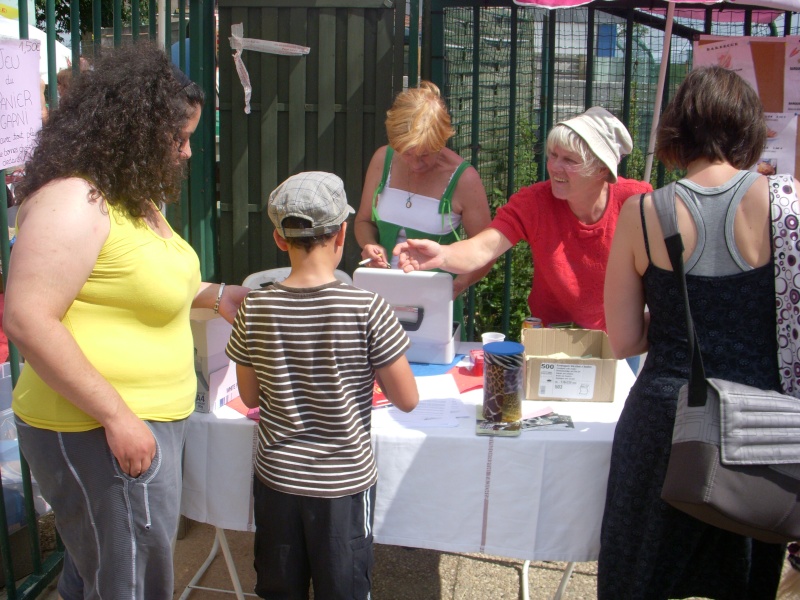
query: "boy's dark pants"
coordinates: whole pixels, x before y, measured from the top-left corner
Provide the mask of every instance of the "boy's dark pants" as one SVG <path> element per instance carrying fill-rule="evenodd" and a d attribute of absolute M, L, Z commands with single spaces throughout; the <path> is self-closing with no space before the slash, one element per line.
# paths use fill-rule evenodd
<path fill-rule="evenodd" d="M 254 477 L 254 510 L 256 527 L 254 564 L 257 574 L 256 595 L 272 600 L 304 600 L 308 599 L 309 581 L 313 579 L 314 597 L 323 600 L 367 600 L 370 596 L 373 561 L 373 527 L 376 484 L 363 492 L 338 498 L 319 498 L 287 494 L 273 490 Z"/>

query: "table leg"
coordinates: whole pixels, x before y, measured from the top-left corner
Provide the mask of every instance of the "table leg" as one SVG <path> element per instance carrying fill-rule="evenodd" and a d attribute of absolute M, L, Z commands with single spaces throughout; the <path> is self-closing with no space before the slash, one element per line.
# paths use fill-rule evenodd
<path fill-rule="evenodd" d="M 237 600 L 244 600 L 245 596 L 258 597 L 254 594 L 248 593 L 243 593 L 235 566 L 225 534 L 224 529 L 215 526 L 215 535 L 213 544 L 208 556 L 186 587 L 179 600 L 186 600 L 194 589 L 232 594 L 236 596 Z M 216 557 L 220 549 L 222 550 L 228 571 L 234 590 L 227 590 L 216 588 L 211 588 L 197 585 L 198 581 L 200 580 Z"/>
<path fill-rule="evenodd" d="M 575 562 L 570 562 L 565 568 L 559 587 L 554 595 L 553 600 L 560 600 L 566 590 L 570 578 L 575 566 Z M 529 574 L 530 560 L 525 560 L 523 564 L 521 578 L 521 600 L 529 600 Z"/>
<path fill-rule="evenodd" d="M 207 558 L 187 585 L 179 600 L 186 600 L 190 594 L 192 590 L 196 588 L 196 584 L 205 573 L 217 554 L 219 547 L 219 540 L 215 533 L 213 545 Z"/>
<path fill-rule="evenodd" d="M 234 592 L 236 596 L 237 600 L 244 600 L 244 597 L 241 586 L 235 566 L 223 528 L 216 527 L 216 537 L 222 550 L 232 583 L 234 587 Z"/>
<path fill-rule="evenodd" d="M 521 589 L 522 593 L 521 596 L 521 600 L 529 600 L 529 574 L 530 560 L 525 560 L 522 570 Z"/>
<path fill-rule="evenodd" d="M 560 600 L 565 592 L 576 563 L 574 562 L 569 562 L 565 568 L 559 587 L 556 593 L 553 598 L 553 600 Z"/>

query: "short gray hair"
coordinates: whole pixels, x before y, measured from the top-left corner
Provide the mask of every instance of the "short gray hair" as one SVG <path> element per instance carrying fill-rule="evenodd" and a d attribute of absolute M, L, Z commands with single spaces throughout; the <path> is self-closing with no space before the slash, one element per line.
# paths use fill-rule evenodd
<path fill-rule="evenodd" d="M 577 172 L 583 177 L 589 177 L 609 170 L 606 166 L 590 149 L 587 143 L 572 129 L 562 124 L 558 124 L 551 129 L 546 140 L 546 152 L 549 153 L 552 149 L 558 148 L 580 155 L 583 165 Z"/>

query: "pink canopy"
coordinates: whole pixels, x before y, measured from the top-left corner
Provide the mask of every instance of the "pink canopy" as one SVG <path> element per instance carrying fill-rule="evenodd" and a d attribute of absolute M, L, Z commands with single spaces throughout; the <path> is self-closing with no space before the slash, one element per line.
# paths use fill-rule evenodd
<path fill-rule="evenodd" d="M 753 11 L 753 22 L 760 23 L 768 23 L 774 20 L 779 13 L 774 11 L 785 11 L 800 12 L 800 0 L 753 0 L 749 1 L 737 0 L 727 0 L 726 5 L 741 5 L 747 7 L 755 6 L 776 9 L 772 11 Z M 569 8 L 588 4 L 592 0 L 514 0 L 514 3 L 520 6 L 531 6 L 550 9 Z M 677 4 L 702 4 L 711 5 L 718 3 L 713 0 L 669 0 Z M 686 17 L 691 18 L 691 9 L 684 11 L 678 8 L 675 12 L 675 17 Z M 642 8 L 651 12 L 664 14 L 664 9 L 651 9 L 648 2 L 642 2 Z M 723 11 L 715 16 L 715 20 L 723 21 L 731 17 L 729 12 Z"/>

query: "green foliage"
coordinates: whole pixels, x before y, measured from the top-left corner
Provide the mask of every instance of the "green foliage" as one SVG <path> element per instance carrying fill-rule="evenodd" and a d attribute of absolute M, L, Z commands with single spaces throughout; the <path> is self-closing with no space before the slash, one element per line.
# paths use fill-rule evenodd
<path fill-rule="evenodd" d="M 522 321 L 530 315 L 527 300 L 533 276 L 533 267 L 529 246 L 525 243 L 518 243 L 495 263 L 491 270 L 475 287 L 475 325 L 476 335 L 486 331 L 503 331 L 512 339 L 518 339 Z M 521 119 L 517 126 L 514 165 L 514 181 L 511 187 L 511 193 L 538 181 L 538 165 L 535 151 L 538 141 L 534 127 L 528 120 Z M 489 190 L 488 197 L 491 211 L 494 215 L 498 208 L 506 203 L 509 196 L 507 151 L 503 148 L 493 157 L 482 156 L 483 161 L 496 166 L 488 176 L 490 183 L 486 186 Z M 506 285 L 506 263 L 510 259 L 510 275 L 508 282 L 510 296 L 509 309 L 509 326 L 506 332 L 503 326 L 503 308 Z"/>
<path fill-rule="evenodd" d="M 645 151 L 641 148 L 635 147 L 626 159 L 626 166 L 625 177 L 637 180 L 644 180 L 644 175 L 646 163 L 645 156 Z M 650 182 L 655 190 L 659 186 L 659 169 L 663 167 L 658 160 L 654 158 L 653 163 L 651 167 Z M 672 181 L 676 181 L 685 175 L 683 171 L 672 171 L 664 170 L 662 186 Z M 629 129 L 632 135 L 635 136 L 636 126 L 639 120 L 632 117 L 632 123 Z"/>
<path fill-rule="evenodd" d="M 623 168 L 624 176 L 631 179 L 644 180 L 647 147 L 641 147 L 649 142 L 650 131 L 642 132 L 642 128 L 650 125 L 643 125 L 643 118 L 651 119 L 654 106 L 654 89 L 649 95 L 641 89 L 640 82 L 644 80 L 654 83 L 658 75 L 657 64 L 648 46 L 642 40 L 646 35 L 647 29 L 639 24 L 635 24 L 633 40 L 637 50 L 634 54 L 633 69 L 630 92 L 630 115 L 627 127 L 634 142 L 634 147 L 630 155 L 624 159 Z M 668 171 L 654 156 L 649 181 L 654 188 L 679 179 L 685 174 L 681 171 Z M 673 91 L 685 77 L 687 69 L 685 64 L 673 64 L 671 68 L 672 72 L 670 87 Z"/>
<path fill-rule="evenodd" d="M 68 33 L 71 27 L 70 4 L 69 0 L 56 0 L 55 5 L 55 20 L 56 30 L 63 33 Z M 92 0 L 79 0 L 80 29 L 81 35 L 91 33 L 93 21 Z M 102 27 L 113 27 L 113 2 L 109 0 L 101 0 L 101 17 Z M 36 21 L 39 28 L 46 29 L 45 9 L 47 0 L 35 0 Z M 123 2 L 121 9 L 123 25 L 131 25 L 131 2 Z M 149 10 L 149 2 L 145 0 L 138 0 L 142 19 L 146 20 Z"/>
<path fill-rule="evenodd" d="M 640 148 L 636 147 L 627 158 L 625 178 L 642 180 L 644 175 L 645 163 L 645 154 Z"/>

